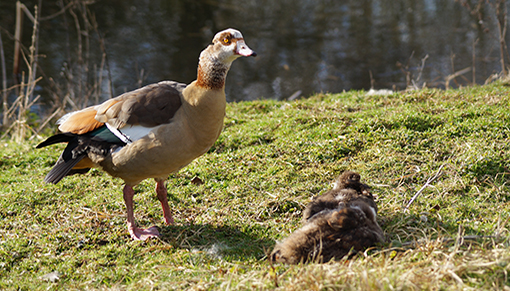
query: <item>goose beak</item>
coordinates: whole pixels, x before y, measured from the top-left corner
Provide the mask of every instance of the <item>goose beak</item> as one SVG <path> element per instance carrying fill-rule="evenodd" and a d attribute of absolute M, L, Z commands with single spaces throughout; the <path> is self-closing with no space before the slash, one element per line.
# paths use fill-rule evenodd
<path fill-rule="evenodd" d="M 238 41 L 237 44 L 235 54 L 242 56 L 248 57 L 251 56 L 255 57 L 258 54 L 252 50 L 241 40 L 242 41 Z"/>

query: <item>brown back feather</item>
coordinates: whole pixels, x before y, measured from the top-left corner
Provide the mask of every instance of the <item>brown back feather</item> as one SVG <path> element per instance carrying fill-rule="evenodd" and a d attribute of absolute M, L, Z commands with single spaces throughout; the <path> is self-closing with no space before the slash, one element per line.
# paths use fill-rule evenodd
<path fill-rule="evenodd" d="M 186 85 L 174 82 L 167 81 L 149 85 L 134 91 L 123 94 L 113 99 L 109 102 L 104 103 L 98 107 L 96 119 L 108 123 L 117 128 L 121 128 L 126 125 L 139 125 L 147 127 L 153 127 L 170 122 L 173 117 L 182 104 L 181 99 L 181 93 Z"/>
<path fill-rule="evenodd" d="M 59 127 L 59 131 L 80 134 L 84 134 L 92 131 L 102 126 L 107 122 L 114 127 L 121 128 L 126 125 L 139 125 L 147 127 L 153 127 L 170 122 L 173 117 L 182 104 L 181 99 L 181 92 L 186 86 L 185 84 L 169 81 L 165 81 L 156 84 L 152 84 L 130 92 L 125 93 L 115 98 L 93 107 L 89 107 L 70 115 Z"/>

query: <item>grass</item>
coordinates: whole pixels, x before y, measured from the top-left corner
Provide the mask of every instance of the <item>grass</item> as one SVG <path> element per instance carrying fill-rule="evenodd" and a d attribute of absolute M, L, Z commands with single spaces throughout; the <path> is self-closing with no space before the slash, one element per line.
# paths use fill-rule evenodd
<path fill-rule="evenodd" d="M 162 238 L 141 242 L 131 241 L 126 229 L 121 181 L 94 170 L 87 175 L 67 177 L 57 185 L 46 185 L 41 181 L 55 161 L 61 148 L 34 149 L 35 141 L 20 145 L 4 141 L 0 147 L 1 164 L 0 215 L 0 289 L 4 290 L 184 290 L 251 290 L 255 289 L 312 290 L 509 290 L 510 252 L 509 239 L 510 199 L 510 127 L 510 89 L 501 82 L 491 85 L 444 91 L 435 89 L 397 93 L 387 96 L 370 96 L 360 90 L 338 94 L 320 94 L 294 102 L 262 101 L 233 103 L 228 105 L 224 131 L 211 151 L 168 179 L 168 187 L 176 224 L 165 227 L 152 181 L 145 181 L 136 188 L 135 216 L 142 228 L 156 224 L 162 231 Z M 283 239 L 300 225 L 301 212 L 312 196 L 325 192 L 334 178 L 346 169 L 358 171 L 377 196 L 381 224 L 388 242 L 348 260 L 319 264 L 270 266 L 265 257 L 277 240 Z M 404 208 L 412 197 L 442 166 L 442 174 L 427 187 L 406 212 Z M 59 272 L 60 279 L 52 282 L 42 277 L 52 272 Z M 196 176 L 204 183 L 192 183 Z"/>

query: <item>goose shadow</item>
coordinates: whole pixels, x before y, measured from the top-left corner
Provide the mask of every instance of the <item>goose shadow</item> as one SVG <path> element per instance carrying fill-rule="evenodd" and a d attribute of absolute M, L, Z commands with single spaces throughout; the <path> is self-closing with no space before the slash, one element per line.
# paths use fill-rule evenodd
<path fill-rule="evenodd" d="M 261 238 L 254 234 L 242 231 L 234 227 L 226 226 L 218 226 L 207 224 L 188 224 L 186 225 L 172 225 L 160 227 L 160 239 L 166 243 L 177 249 L 188 249 L 194 251 L 206 253 L 218 257 L 235 260 L 263 259 L 266 255 L 266 252 L 274 246 L 274 240 Z"/>

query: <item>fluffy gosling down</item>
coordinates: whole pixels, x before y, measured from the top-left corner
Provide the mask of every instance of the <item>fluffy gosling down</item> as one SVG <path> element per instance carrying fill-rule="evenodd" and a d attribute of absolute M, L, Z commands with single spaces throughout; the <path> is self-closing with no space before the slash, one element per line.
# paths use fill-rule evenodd
<path fill-rule="evenodd" d="M 334 188 L 322 195 L 314 198 L 306 207 L 303 214 L 303 226 L 281 242 L 277 244 L 268 259 L 273 262 L 296 264 L 302 262 L 327 262 L 333 259 L 337 260 L 352 252 L 360 252 L 373 245 L 384 240 L 384 234 L 376 220 L 377 212 L 377 207 L 368 186 L 360 182 L 360 174 L 350 171 L 346 171 L 337 178 Z"/>

